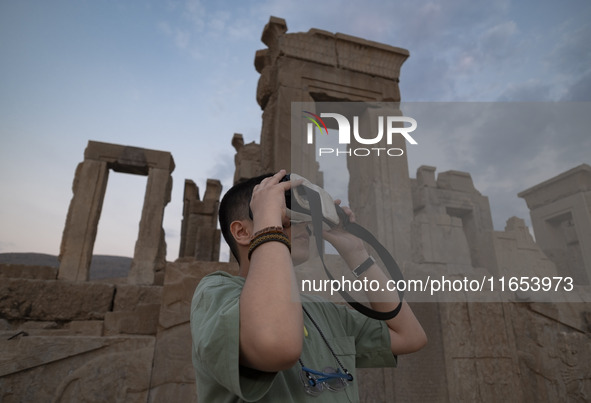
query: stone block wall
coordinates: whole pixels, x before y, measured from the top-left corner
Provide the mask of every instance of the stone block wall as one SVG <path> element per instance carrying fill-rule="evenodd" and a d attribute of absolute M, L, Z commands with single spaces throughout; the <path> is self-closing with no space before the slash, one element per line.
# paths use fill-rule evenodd
<path fill-rule="evenodd" d="M 167 265 L 162 286 L 131 285 L 113 281 L 79 283 L 18 277 L 13 267 L 9 278 L 1 265 L 0 307 L 0 402 L 169 402 L 174 401 L 197 402 L 191 358 L 191 341 L 189 324 L 190 304 L 195 287 L 203 276 L 219 269 L 236 274 L 238 266 L 228 263 L 178 261 Z M 539 401 L 587 401 L 591 395 L 591 346 L 588 342 L 591 331 L 591 303 L 591 290 L 583 289 L 579 294 L 579 303 L 427 303 L 413 304 L 413 309 L 429 335 L 429 345 L 418 353 L 400 357 L 397 369 L 365 369 L 359 371 L 361 401 L 366 402 Z M 23 276 L 31 276 L 31 271 L 23 267 Z"/>
<path fill-rule="evenodd" d="M 195 287 L 203 276 L 219 269 L 236 273 L 236 266 L 228 263 L 210 262 L 180 262 L 167 264 L 163 285 L 143 285 L 125 284 L 123 279 L 104 280 L 92 282 L 70 282 L 56 279 L 57 269 L 16 265 L 0 265 L 0 401 L 5 403 L 18 402 L 197 402 L 191 358 L 191 342 L 189 324 L 190 303 Z"/>

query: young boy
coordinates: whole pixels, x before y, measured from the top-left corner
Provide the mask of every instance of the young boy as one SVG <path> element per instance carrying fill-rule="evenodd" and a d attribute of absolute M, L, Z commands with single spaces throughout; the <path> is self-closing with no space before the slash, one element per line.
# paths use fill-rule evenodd
<path fill-rule="evenodd" d="M 292 266 L 307 261 L 309 237 L 304 224 L 291 224 L 285 202 L 285 192 L 299 183 L 280 182 L 287 172 L 283 170 L 274 175 L 266 175 L 237 184 L 228 191 L 221 202 L 219 214 L 222 233 L 239 265 L 239 276 L 232 276 L 224 272 L 217 272 L 203 278 L 194 294 L 191 311 L 192 353 L 199 402 L 261 401 L 266 402 L 338 401 L 359 401 L 355 367 L 396 367 L 396 355 L 417 351 L 427 343 L 425 333 L 407 304 L 403 303 L 398 316 L 384 322 L 371 319 L 347 307 L 322 301 L 318 298 L 299 295 Z M 337 250 L 351 269 L 355 269 L 369 258 L 362 241 L 338 227 L 324 232 L 324 236 Z M 398 302 L 372 303 L 372 309 L 392 312 Z M 370 267 L 361 275 L 370 278 L 381 274 L 379 267 Z M 350 209 L 344 208 L 351 221 L 355 219 Z M 249 217 L 249 206 L 252 213 L 252 221 Z"/>

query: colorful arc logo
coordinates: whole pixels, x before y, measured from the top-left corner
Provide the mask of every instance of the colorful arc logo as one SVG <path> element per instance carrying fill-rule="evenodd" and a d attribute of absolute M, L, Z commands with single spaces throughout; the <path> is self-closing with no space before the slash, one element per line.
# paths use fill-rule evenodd
<path fill-rule="evenodd" d="M 317 115 L 307 111 L 302 111 L 306 114 L 307 114 L 311 116 L 304 116 L 305 118 L 309 120 L 317 126 L 321 133 L 323 131 L 322 127 L 324 128 L 324 131 L 326 135 L 328 135 L 328 131 L 327 127 L 321 118 Z M 323 124 L 321 128 L 320 124 Z"/>

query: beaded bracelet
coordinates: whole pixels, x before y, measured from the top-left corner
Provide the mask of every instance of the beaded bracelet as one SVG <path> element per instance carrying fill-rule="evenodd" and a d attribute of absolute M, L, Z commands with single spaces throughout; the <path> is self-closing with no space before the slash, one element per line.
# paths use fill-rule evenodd
<path fill-rule="evenodd" d="M 271 226 L 262 229 L 258 231 L 252 236 L 251 241 L 258 236 L 264 233 L 271 232 L 283 232 L 283 227 L 281 226 Z"/>
<path fill-rule="evenodd" d="M 254 237 L 251 241 L 249 248 L 248 255 L 248 259 L 250 260 L 252 254 L 255 249 L 264 243 L 273 241 L 280 242 L 286 245 L 291 253 L 291 243 L 288 237 L 281 231 L 272 231 L 264 232 Z"/>

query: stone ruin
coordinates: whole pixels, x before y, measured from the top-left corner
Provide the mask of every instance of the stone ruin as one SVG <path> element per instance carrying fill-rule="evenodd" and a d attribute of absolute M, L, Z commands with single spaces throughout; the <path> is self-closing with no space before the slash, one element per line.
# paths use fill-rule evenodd
<path fill-rule="evenodd" d="M 72 199 L 63 235 L 59 268 L 0 265 L 0 400 L 4 402 L 41 401 L 63 402 L 98 401 L 121 402 L 197 401 L 190 352 L 189 310 L 193 291 L 203 276 L 218 269 L 236 273 L 236 264 L 219 262 L 219 230 L 215 227 L 221 187 L 219 181 L 209 180 L 202 201 L 195 183 L 186 179 L 179 260 L 166 263 L 161 214 L 170 198 L 173 163 L 171 153 L 90 141 L 75 176 Z M 591 270 L 591 167 L 584 164 L 520 193 L 530 208 L 536 243 L 522 219 L 511 217 L 504 231 L 493 231 L 488 198 L 477 191 L 468 172 L 448 171 L 435 175 L 436 168 L 422 165 L 411 179 L 405 157 L 366 167 L 379 185 L 377 192 L 387 192 L 391 203 L 378 212 L 391 221 L 384 223 L 364 211 L 361 218 L 377 235 L 384 234 L 384 224 L 398 229 L 387 238 L 405 271 L 438 268 L 452 273 L 459 268 L 496 275 L 527 275 L 534 266 L 538 273 L 572 275 L 581 286 L 575 303 L 507 302 L 476 303 L 464 301 L 412 304 L 429 337 L 428 347 L 417 353 L 400 358 L 399 369 L 368 369 L 359 371 L 361 400 L 365 402 L 538 401 L 589 401 L 591 397 L 591 311 L 589 288 Z M 289 34 L 284 20 L 272 17 L 264 30 L 262 40 L 269 48 L 256 53 L 255 65 L 261 76 L 256 97 L 264 112 L 260 144 L 245 144 L 241 135 L 235 133 L 232 144 L 236 150 L 236 181 L 286 166 L 308 167 L 304 177 L 323 179 L 305 149 L 299 162 L 287 155 L 291 101 L 400 101 L 398 79 L 401 65 L 409 55 L 407 50 L 319 30 Z M 126 279 L 88 281 L 88 270 L 109 170 L 149 176 L 132 269 Z M 366 191 L 367 181 L 350 182 L 354 193 Z"/>
<path fill-rule="evenodd" d="M 153 284 L 156 273 L 163 270 L 165 266 L 166 246 L 162 224 L 165 206 L 170 200 L 172 185 L 172 178 L 171 174 L 175 167 L 171 154 L 167 152 L 89 141 L 84 154 L 84 161 L 79 164 L 76 170 L 73 186 L 73 196 L 68 213 L 61 246 L 58 279 L 72 281 L 87 281 L 97 229 L 107 185 L 109 170 L 125 173 L 148 176 L 148 179 L 137 241 L 128 282 L 132 284 Z"/>
<path fill-rule="evenodd" d="M 0 310 L 0 402 L 62 402 L 196 401 L 194 378 L 189 352 L 188 315 L 191 298 L 198 281 L 207 273 L 216 270 L 236 271 L 232 264 L 218 262 L 220 233 L 216 226 L 221 183 L 210 179 L 202 201 L 195 183 L 187 179 L 185 188 L 179 259 L 176 263 L 165 262 L 166 247 L 162 225 L 164 208 L 170 200 L 174 162 L 171 153 L 127 146 L 89 141 L 84 154 L 84 161 L 79 164 L 73 181 L 73 194 L 63 234 L 59 268 L 0 265 L 1 289 Z M 126 278 L 88 281 L 90 262 L 110 170 L 149 176 L 132 266 Z"/>
<path fill-rule="evenodd" d="M 525 200 L 531 212 L 532 223 L 536 236 L 536 242 L 547 256 L 555 263 L 558 271 L 566 275 L 572 276 L 577 284 L 589 285 L 591 281 L 591 249 L 588 242 L 591 237 L 591 219 L 589 215 L 591 184 L 591 167 L 583 164 L 522 192 L 518 195 Z"/>

